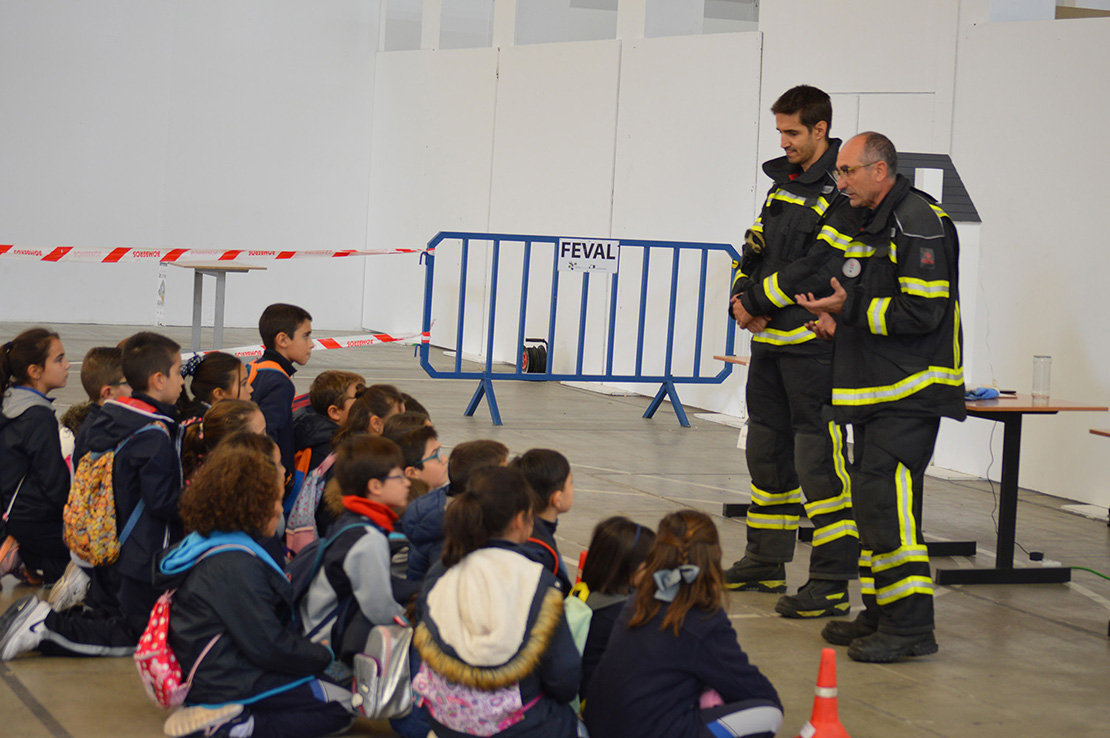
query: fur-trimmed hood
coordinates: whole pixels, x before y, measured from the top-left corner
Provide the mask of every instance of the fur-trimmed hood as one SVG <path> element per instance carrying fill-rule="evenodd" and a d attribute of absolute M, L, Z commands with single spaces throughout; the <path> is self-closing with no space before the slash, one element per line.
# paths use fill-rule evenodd
<path fill-rule="evenodd" d="M 449 570 L 428 589 L 426 596 L 426 617 L 416 629 L 414 644 L 429 667 L 454 683 L 485 690 L 499 689 L 520 681 L 536 671 L 549 648 L 563 619 L 563 595 L 553 584 L 552 578 L 541 565 L 508 548 L 492 547 L 475 551 Z"/>

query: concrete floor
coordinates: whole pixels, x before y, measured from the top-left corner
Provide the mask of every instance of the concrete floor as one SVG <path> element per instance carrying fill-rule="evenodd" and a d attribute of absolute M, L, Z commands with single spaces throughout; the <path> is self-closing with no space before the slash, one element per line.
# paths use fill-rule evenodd
<path fill-rule="evenodd" d="M 939 736 L 1104 736 L 1110 733 L 1110 639 L 1110 581 L 1079 570 L 1070 584 L 936 587 L 937 655 L 893 665 L 856 664 L 838 649 L 840 719 L 853 738 Z M 495 387 L 505 425 L 493 427 L 484 403 L 472 419 L 462 415 L 475 383 L 427 379 L 409 347 L 380 346 L 318 352 L 296 378 L 298 391 L 306 391 L 314 375 L 327 368 L 357 369 L 372 382 L 394 383 L 426 404 L 446 446 L 481 437 L 500 439 L 516 454 L 538 445 L 562 450 L 572 462 L 577 488 L 575 506 L 561 521 L 558 543 L 570 567 L 587 544 L 595 522 L 618 512 L 653 526 L 663 514 L 687 505 L 719 516 L 722 501 L 746 501 L 749 480 L 735 429 L 690 417 L 694 427 L 682 429 L 666 404 L 653 420 L 641 419 L 648 398 L 606 396 L 551 383 L 504 382 Z M 159 736 L 164 713 L 146 700 L 129 659 L 50 659 L 31 654 L 0 666 L 0 737 Z M 785 620 L 772 612 L 777 595 L 732 593 L 727 604 L 743 647 L 775 684 L 787 709 L 781 736 L 796 736 L 810 714 L 824 622 Z M 1106 524 L 1061 510 L 1067 501 L 1023 490 L 1019 510 L 1017 541 L 1028 550 L 1044 551 L 1046 559 L 1110 573 L 1110 538 Z M 980 553 L 974 558 L 937 559 L 934 567 L 990 566 L 995 544 L 993 489 L 983 480 L 950 481 L 927 479 L 925 529 L 932 539 L 977 541 Z M 112 345 L 138 327 L 57 325 L 72 362 L 93 345 Z M 742 554 L 745 538 L 743 521 L 717 517 L 727 564 Z M 805 582 L 809 547 L 799 543 L 795 561 L 787 567 L 791 591 Z M 55 394 L 60 408 L 83 399 L 75 366 L 68 387 Z M 0 594 L 0 608 L 31 590 L 7 576 Z M 226 341 L 230 347 L 258 342 L 252 330 L 228 329 Z M 352 731 L 355 735 L 389 735 L 380 725 L 361 720 Z M 164 332 L 187 345 L 189 328 L 166 328 Z M 0 336 L 13 337 L 25 324 L 0 324 Z M 346 335 L 317 328 L 317 336 Z M 1034 565 L 1019 551 L 1019 565 Z M 858 587 L 852 587 L 853 602 L 859 606 Z"/>

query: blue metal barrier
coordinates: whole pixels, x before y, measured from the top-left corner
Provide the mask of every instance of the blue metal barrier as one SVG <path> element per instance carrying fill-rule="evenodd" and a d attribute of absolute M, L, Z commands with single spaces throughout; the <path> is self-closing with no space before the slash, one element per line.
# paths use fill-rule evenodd
<path fill-rule="evenodd" d="M 553 381 L 648 382 L 662 385 L 642 417 L 652 418 L 665 398 L 669 398 L 682 427 L 690 425 L 676 389 L 675 384 L 720 384 L 731 373 L 731 363 L 712 375 L 701 375 L 708 259 L 711 251 L 723 252 L 735 262 L 741 257 L 730 244 L 616 239 L 598 239 L 618 242 L 621 249 L 643 249 L 639 281 L 639 307 L 635 319 L 637 326 L 635 365 L 633 374 L 613 372 L 619 286 L 622 272 L 611 274 L 582 272 L 581 302 L 578 319 L 578 336 L 573 373 L 553 372 L 560 277 L 558 265 L 560 236 L 440 232 L 430 241 L 422 259 L 425 265 L 425 288 L 422 331 L 432 331 L 436 247 L 446 241 L 459 241 L 461 246 L 453 370 L 440 370 L 431 364 L 429 343 L 420 345 L 421 366 L 433 378 L 477 379 L 481 382 L 466 409 L 466 416 L 472 416 L 485 396 L 495 426 L 502 423 L 493 388 L 493 380 Z M 554 255 L 550 292 L 550 315 L 547 327 L 547 362 L 543 372 L 525 371 L 522 349 L 526 343 L 525 330 L 534 244 L 552 244 Z M 521 245 L 523 252 L 519 313 L 516 329 L 516 361 L 512 371 L 494 371 L 494 347 L 498 291 L 503 245 Z M 488 313 L 484 351 L 484 367 L 479 370 L 463 370 L 464 325 L 467 312 L 466 291 L 472 241 L 492 245 L 487 281 Z M 664 368 L 662 374 L 644 374 L 645 317 L 652 252 L 671 251 L 669 301 Z M 696 316 L 692 371 L 688 374 L 673 374 L 675 331 L 680 255 L 684 252 L 700 252 L 700 270 Z M 592 277 L 607 277 L 610 281 L 605 370 L 600 373 L 584 372 L 587 309 Z M 727 320 L 722 352 L 732 354 L 735 340 L 734 321 Z M 710 309 L 726 312 L 726 304 L 713 304 Z M 731 278 L 731 272 L 720 275 L 720 279 Z"/>

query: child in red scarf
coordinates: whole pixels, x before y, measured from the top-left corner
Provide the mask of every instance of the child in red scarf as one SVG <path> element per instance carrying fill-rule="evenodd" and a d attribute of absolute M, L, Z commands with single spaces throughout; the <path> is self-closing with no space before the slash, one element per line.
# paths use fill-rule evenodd
<path fill-rule="evenodd" d="M 371 626 L 403 621 L 403 608 L 393 597 L 391 588 L 389 535 L 399 517 L 393 508 L 404 508 L 410 483 L 403 473 L 404 462 L 399 446 L 386 438 L 360 434 L 344 441 L 336 451 L 333 477 L 324 491 L 324 501 L 336 519 L 321 542 L 326 548 L 320 565 L 307 591 L 298 604 L 299 619 L 304 633 L 313 641 L 330 643 L 338 658 L 349 665 L 354 655 L 362 651 Z"/>

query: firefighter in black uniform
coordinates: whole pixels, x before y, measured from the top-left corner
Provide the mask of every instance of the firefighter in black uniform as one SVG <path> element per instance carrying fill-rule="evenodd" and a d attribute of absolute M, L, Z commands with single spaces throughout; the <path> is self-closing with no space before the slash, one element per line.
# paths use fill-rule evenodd
<path fill-rule="evenodd" d="M 847 583 L 858 571 L 858 534 L 853 518 L 843 427 L 822 418 L 822 408 L 829 402 L 832 388 L 831 344 L 819 340 L 806 325 L 813 317 L 792 299 L 797 293 L 828 292 L 831 277 L 843 273 L 844 249 L 858 226 L 859 215 L 836 190 L 834 171 L 840 140 L 827 138 L 832 112 L 828 94 L 806 84 L 786 91 L 772 107 L 785 156 L 764 163 L 764 172 L 775 181 L 756 222 L 749 231 L 731 296 L 732 316 L 753 334 L 746 392 L 748 419 L 746 455 L 751 482 L 752 503 L 747 514 L 746 554 L 725 573 L 730 589 L 785 593 L 785 563 L 793 558 L 797 527 L 803 507 L 815 526 L 808 581 L 796 595 L 781 597 L 775 609 L 786 617 L 818 617 L 848 613 Z"/>
<path fill-rule="evenodd" d="M 834 374 L 831 411 L 835 421 L 854 425 L 854 509 L 861 539 L 860 578 L 865 610 L 853 621 L 831 621 L 821 633 L 829 643 L 849 646 L 848 656 L 856 661 L 885 662 L 935 653 L 933 589 L 926 547 L 919 534 L 923 475 L 933 452 L 941 417 L 965 418 L 962 339 L 958 293 L 958 240 L 953 222 L 930 197 L 912 188 L 906 178 L 896 174 L 897 154 L 886 136 L 868 131 L 848 141 L 837 160 L 838 187 L 864 216 L 863 227 L 847 247 L 844 284 L 835 279 L 833 295 L 820 300 L 801 294 L 796 299 L 819 317 L 811 326 L 821 337 L 834 337 Z"/>

